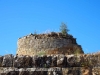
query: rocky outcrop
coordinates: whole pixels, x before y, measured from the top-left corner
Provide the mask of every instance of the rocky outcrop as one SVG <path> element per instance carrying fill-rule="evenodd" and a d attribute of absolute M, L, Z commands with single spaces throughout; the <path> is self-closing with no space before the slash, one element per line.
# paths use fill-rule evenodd
<path fill-rule="evenodd" d="M 62 33 L 57 33 L 53 32 L 49 34 L 41 34 L 35 35 L 31 34 L 26 36 L 19 39 L 17 43 L 18 47 L 17 52 L 18 55 L 31 55 L 29 56 L 34 55 L 41 55 L 56 54 L 73 54 L 78 52 L 79 53 L 84 53 L 80 45 L 78 45 L 75 38 L 74 39 L 72 35 L 65 35 L 67 36 L 60 34 Z"/>

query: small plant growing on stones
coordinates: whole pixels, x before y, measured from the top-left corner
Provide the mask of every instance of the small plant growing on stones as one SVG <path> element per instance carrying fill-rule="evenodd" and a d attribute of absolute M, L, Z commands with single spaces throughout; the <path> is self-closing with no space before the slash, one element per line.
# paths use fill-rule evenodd
<path fill-rule="evenodd" d="M 44 64 L 44 68 L 47 68 L 47 66 L 48 65 Z"/>
<path fill-rule="evenodd" d="M 79 55 L 80 54 L 80 50 L 78 49 L 76 49 L 74 53 L 75 55 Z"/>
<path fill-rule="evenodd" d="M 76 57 L 76 61 L 77 63 L 80 62 L 79 53 L 80 55 L 80 51 L 81 50 L 77 49 L 76 50 L 74 53 L 74 54 Z"/>
<path fill-rule="evenodd" d="M 40 53 L 39 51 L 37 55 L 42 56 L 42 55 L 46 55 L 45 51 L 40 51 Z"/>

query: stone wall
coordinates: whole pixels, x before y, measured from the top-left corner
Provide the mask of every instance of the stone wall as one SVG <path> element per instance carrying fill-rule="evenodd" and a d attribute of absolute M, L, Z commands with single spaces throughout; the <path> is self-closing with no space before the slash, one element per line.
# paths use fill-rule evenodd
<path fill-rule="evenodd" d="M 98 54 L 86 54 L 82 55 L 84 54 L 78 55 L 63 55 L 59 54 L 55 55 L 39 56 L 30 56 L 24 55 L 14 56 L 11 54 L 3 56 L 0 56 L 0 75 L 100 75 L 100 53 Z"/>
<path fill-rule="evenodd" d="M 20 38 L 17 43 L 18 47 L 17 52 L 18 55 L 34 55 L 49 54 L 64 54 L 68 53 L 70 54 L 75 53 L 76 50 L 79 50 L 79 53 L 84 53 L 80 45 L 78 45 L 75 38 L 74 38 L 70 35 L 68 35 L 64 36 L 59 33 L 54 33 L 50 34 L 41 34 L 35 35 L 31 34 L 27 36 Z"/>

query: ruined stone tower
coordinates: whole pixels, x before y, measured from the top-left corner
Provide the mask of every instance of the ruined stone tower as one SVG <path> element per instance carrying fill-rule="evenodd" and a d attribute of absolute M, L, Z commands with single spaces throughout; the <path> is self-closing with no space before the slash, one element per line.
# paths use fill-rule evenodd
<path fill-rule="evenodd" d="M 18 44 L 17 53 L 19 55 L 40 55 L 44 54 L 42 55 L 47 54 L 45 55 L 50 54 L 73 54 L 77 52 L 80 53 L 84 53 L 81 47 L 81 45 L 78 45 L 75 38 L 72 37 L 74 36 L 67 34 L 69 35 L 63 35 L 60 33 L 50 32 L 52 33 L 46 34 L 31 34 L 23 37 L 19 39 L 18 38 L 17 46 Z"/>

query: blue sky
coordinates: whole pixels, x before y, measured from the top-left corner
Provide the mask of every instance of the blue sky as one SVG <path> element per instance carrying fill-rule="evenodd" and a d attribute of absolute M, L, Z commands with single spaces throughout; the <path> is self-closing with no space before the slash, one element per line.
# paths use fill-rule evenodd
<path fill-rule="evenodd" d="M 19 37 L 22 37 L 29 34 L 30 33 L 34 33 L 34 31 L 37 31 L 37 33 L 43 33 L 47 31 L 54 31 L 59 32 L 59 28 L 62 22 L 66 23 L 70 31 L 69 34 L 72 34 L 76 39 L 77 37 L 77 43 L 81 45 L 85 53 L 89 53 L 98 52 L 100 49 L 100 11 L 100 0 L 0 0 L 0 55 L 11 54 L 9 53 L 16 54 L 17 46 L 17 41 Z"/>

